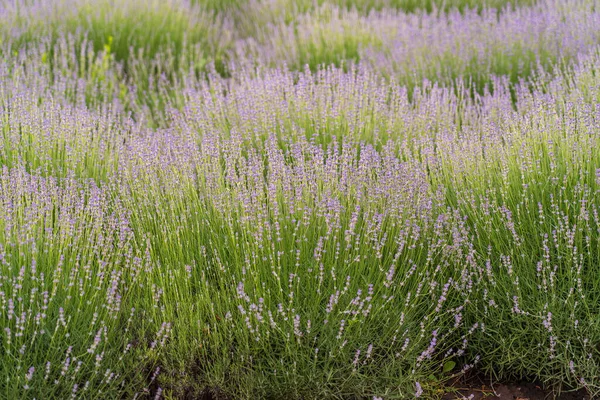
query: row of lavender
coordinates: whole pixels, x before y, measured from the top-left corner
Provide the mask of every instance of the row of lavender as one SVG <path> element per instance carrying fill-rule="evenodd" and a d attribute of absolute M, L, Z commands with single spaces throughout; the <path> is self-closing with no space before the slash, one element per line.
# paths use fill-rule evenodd
<path fill-rule="evenodd" d="M 142 2 L 118 0 L 91 3 L 87 0 L 43 1 L 5 1 L 0 4 L 0 15 L 4 23 L 0 26 L 1 52 L 6 57 L 23 57 L 29 65 L 47 64 L 51 78 L 76 82 L 81 78 L 108 87 L 100 91 L 100 99 L 86 95 L 87 104 L 118 98 L 132 111 L 148 110 L 144 114 L 155 125 L 162 125 L 167 102 L 183 107 L 180 92 L 213 66 L 224 77 L 241 70 L 252 71 L 256 68 L 287 68 L 302 72 L 307 65 L 314 72 L 321 65 L 347 66 L 358 63 L 412 90 L 425 79 L 449 86 L 459 80 L 471 83 L 480 94 L 491 83 L 490 75 L 508 76 L 513 83 L 527 79 L 540 67 L 550 71 L 557 67 L 562 68 L 574 58 L 594 48 L 599 42 L 600 13 L 595 0 L 540 0 L 530 7 L 477 9 L 428 14 L 421 12 L 407 14 L 395 9 L 364 11 L 346 8 L 327 2 L 315 7 L 278 0 L 241 2 L 238 7 L 216 14 L 196 4 L 180 0 Z"/>
<path fill-rule="evenodd" d="M 593 395 L 600 394 L 598 300 L 600 161 L 597 136 L 600 131 L 599 55 L 592 23 L 596 15 L 594 2 L 574 1 L 564 8 L 555 2 L 512 12 L 527 17 L 512 30 L 555 15 L 557 28 L 544 33 L 582 44 L 567 56 L 578 58 L 571 67 L 558 49 L 552 55 L 565 64 L 555 73 L 536 72 L 531 83 L 513 86 L 510 77 L 489 78 L 489 87 L 473 92 L 464 69 L 451 87 L 417 83 L 410 91 L 399 74 L 392 83 L 383 80 L 379 62 L 297 73 L 268 67 L 282 61 L 261 50 L 260 69 L 233 63 L 227 79 L 213 72 L 203 79 L 181 66 L 196 62 L 193 55 L 159 55 L 151 67 L 140 53 L 120 65 L 113 42 L 97 53 L 80 32 L 60 39 L 32 39 L 29 51 L 3 47 L 8 57 L 0 65 L 0 283 L 1 365 L 0 390 L 5 398 L 101 398 L 194 395 L 207 386 L 237 398 L 273 397 L 320 398 L 350 396 L 397 397 L 433 396 L 447 380 L 473 368 L 502 377 L 529 376 L 559 387 L 584 387 Z M 484 13 L 415 18 L 420 20 L 460 19 L 509 21 Z M 400 20 L 414 18 L 391 12 L 362 17 L 353 12 L 341 13 L 377 25 L 390 15 Z M 161 102 L 160 128 L 148 127 L 155 102 Z M 514 42 L 523 47 L 544 41 L 524 34 Z M 147 85 L 144 94 L 133 86 L 136 77 Z"/>
<path fill-rule="evenodd" d="M 168 129 L 150 130 L 109 108 L 94 112 L 71 102 L 69 96 L 36 79 L 5 80 L 2 98 L 2 182 L 3 346 L 7 359 L 2 369 L 8 397 L 36 391 L 38 397 L 75 395 L 103 398 L 109 390 L 136 390 L 149 384 L 129 375 L 132 363 L 159 364 L 169 372 L 158 378 L 176 392 L 193 379 L 241 396 L 270 395 L 326 396 L 341 393 L 414 395 L 414 388 L 431 391 L 461 367 L 449 371 L 454 357 L 464 371 L 478 360 L 479 367 L 506 376 L 517 373 L 598 391 L 597 265 L 598 255 L 598 74 L 598 55 L 585 59 L 571 73 L 550 80 L 533 92 L 518 90 L 515 111 L 507 84 L 497 79 L 493 93 L 472 98 L 453 89 L 423 88 L 409 102 L 406 87 L 384 84 L 368 68 L 345 72 L 334 67 L 314 75 L 272 71 L 251 78 L 243 74 L 230 81 L 215 77 L 185 91 L 186 109 L 171 112 Z"/>

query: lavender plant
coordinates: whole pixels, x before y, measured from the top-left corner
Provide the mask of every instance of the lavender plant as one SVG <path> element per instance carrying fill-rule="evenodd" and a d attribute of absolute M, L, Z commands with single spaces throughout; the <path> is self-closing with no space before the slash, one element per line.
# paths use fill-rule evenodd
<path fill-rule="evenodd" d="M 177 54 L 188 50 L 186 44 L 202 43 L 205 57 L 218 57 L 222 49 L 218 43 L 225 43 L 229 28 L 220 16 L 193 6 L 185 0 L 172 0 L 165 2 L 153 1 L 149 2 L 109 1 L 90 2 L 83 0 L 70 0 L 65 2 L 31 1 L 19 0 L 15 1 L 2 1 L 1 11 L 7 24 L 2 27 L 3 40 L 13 42 L 18 46 L 34 43 L 43 37 L 49 36 L 55 39 L 61 35 L 74 34 L 81 40 L 86 33 L 88 40 L 92 42 L 96 52 L 102 50 L 112 36 L 111 49 L 117 60 L 126 61 L 132 56 L 142 52 L 147 59 L 152 59 L 156 54 L 171 51 Z"/>
<path fill-rule="evenodd" d="M 145 377 L 134 372 L 137 365 L 150 362 L 169 335 L 169 324 L 152 334 L 153 325 L 159 322 L 149 303 L 132 301 L 141 298 L 151 299 L 145 275 L 151 267 L 150 260 L 133 246 L 133 236 L 128 219 L 129 211 L 91 181 L 80 183 L 71 176 L 63 179 L 47 178 L 27 172 L 24 167 L 9 168 L 4 165 L 0 182 L 0 209 L 2 225 L 0 240 L 1 283 L 2 365 L 0 371 L 2 396 L 6 398 L 66 398 L 70 397 L 103 398 L 132 394 L 143 389 Z"/>
<path fill-rule="evenodd" d="M 319 66 L 334 64 L 338 66 L 353 62 L 363 62 L 384 75 L 411 88 L 427 79 L 448 86 L 458 79 L 472 83 L 480 92 L 490 81 L 490 75 L 509 76 L 513 84 L 528 77 L 541 66 L 546 69 L 595 47 L 598 42 L 598 15 L 594 2 L 578 1 L 568 3 L 548 0 L 531 7 L 504 10 L 486 9 L 480 13 L 475 10 L 437 14 L 408 14 L 387 9 L 364 16 L 357 11 L 338 8 L 328 4 L 288 21 L 281 19 L 261 29 L 237 48 L 241 58 L 260 59 L 263 63 L 280 66 L 283 62 L 293 69 L 302 71 L 307 64 L 314 72 Z"/>
<path fill-rule="evenodd" d="M 590 305 L 579 309 L 584 299 L 597 296 L 595 286 L 584 287 L 583 282 L 593 281 L 597 226 L 594 217 L 598 162 L 595 131 L 597 124 L 595 69 L 596 55 L 565 76 L 556 77 L 532 93 L 524 86 L 517 89 L 517 110 L 513 109 L 509 82 L 497 79 L 492 93 L 472 99 L 468 95 L 456 96 L 453 90 L 429 88 L 409 102 L 406 92 L 369 79 L 369 75 L 332 70 L 316 79 L 285 80 L 285 72 L 243 82 L 240 93 L 231 89 L 232 105 L 246 113 L 240 119 L 232 118 L 235 108 L 225 108 L 215 98 L 216 89 L 197 92 L 190 101 L 197 103 L 178 124 L 180 132 L 197 144 L 199 153 L 211 152 L 195 163 L 202 170 L 188 172 L 200 182 L 201 205 L 218 199 L 215 213 L 220 222 L 206 226 L 197 219 L 197 235 L 223 235 L 213 264 L 223 272 L 242 264 L 241 277 L 270 273 L 281 281 L 280 265 L 287 251 L 278 249 L 277 244 L 298 242 L 297 226 L 310 223 L 300 213 L 286 229 L 285 208 L 298 196 L 295 179 L 319 200 L 321 190 L 341 198 L 344 212 L 310 206 L 311 215 L 327 217 L 313 223 L 325 229 L 341 214 L 329 230 L 348 233 L 367 208 L 392 218 L 386 234 L 407 215 L 416 218 L 398 233 L 402 235 L 416 228 L 428 242 L 408 245 L 405 261 L 388 270 L 380 264 L 379 273 L 394 276 L 402 263 L 404 276 L 412 276 L 411 265 L 426 274 L 416 280 L 438 294 L 426 301 L 439 313 L 438 304 L 452 296 L 451 319 L 463 329 L 444 337 L 448 354 L 465 354 L 457 342 L 463 341 L 468 356 L 462 359 L 462 373 L 476 365 L 484 371 L 504 377 L 534 377 L 560 386 L 583 387 L 596 394 L 596 352 L 592 348 L 596 310 Z M 271 321 L 262 316 L 269 303 L 268 279 L 254 277 L 258 300 L 248 295 L 247 283 L 238 277 L 229 280 L 232 292 L 228 297 L 245 299 L 238 311 L 224 310 L 216 315 L 238 315 L 248 331 L 245 343 Z M 296 267 L 308 266 L 307 275 L 314 273 L 321 254 L 344 254 L 344 246 L 317 229 L 308 228 L 312 235 L 299 240 L 317 244 L 309 248 L 310 260 L 302 261 L 303 248 L 297 249 Z M 228 263 L 232 253 L 260 255 L 271 247 L 263 259 L 265 267 L 253 267 L 253 258 Z M 205 239 L 193 245 L 178 234 L 168 248 L 194 248 L 220 239 Z M 377 267 L 377 251 L 364 268 L 352 268 L 360 277 L 370 276 Z M 244 396 L 257 395 L 253 383 L 262 379 L 253 375 L 235 388 L 253 388 L 251 392 L 232 392 Z M 409 199 L 425 199 L 425 214 L 418 203 L 397 216 L 395 207 L 409 207 Z M 365 192 L 351 182 L 377 183 L 382 178 L 384 185 Z M 222 375 L 207 383 L 215 387 L 226 387 L 231 378 Z M 177 215 L 188 213 L 182 203 L 174 214 L 158 222 L 157 230 Z M 286 381 L 283 390 L 257 393 L 275 397 L 299 383 Z M 439 377 L 424 374 L 429 378 L 417 380 L 430 391 Z M 326 388 L 330 381 L 308 371 L 297 376 L 309 376 Z M 370 254 L 368 237 L 355 242 L 361 249 L 360 254 Z M 230 196 L 243 202 L 241 212 L 230 209 Z M 293 268 L 287 293 L 295 293 L 293 283 L 300 272 Z M 410 171 L 404 178 L 388 170 L 400 166 Z M 268 235 L 255 251 L 245 250 L 251 243 Z M 205 356 L 194 363 L 212 365 L 216 357 Z M 287 130 L 286 116 L 303 122 Z M 387 130 L 387 136 L 362 136 L 365 131 L 376 132 Z M 436 278 L 438 267 L 457 274 Z M 253 356 L 252 372 L 266 368 Z M 189 255 L 185 262 L 193 272 L 197 260 Z M 323 200 L 323 206 L 338 208 L 340 203 Z M 412 117 L 394 121 L 403 109 Z M 295 232 L 293 239 L 278 238 L 284 232 Z M 391 389 L 384 387 L 370 395 L 387 394 Z M 296 335 L 301 332 L 297 322 L 289 325 Z M 432 253 L 432 242 L 440 246 L 441 254 Z M 287 315 L 288 321 L 302 321 L 302 316 Z M 202 127 L 196 140 L 189 129 Z M 281 136 L 260 136 L 260 132 L 278 132 Z M 275 172 L 272 159 L 282 168 L 288 172 Z M 247 219 L 249 232 L 236 224 Z M 381 205 L 379 195 L 394 195 Z M 323 129 L 331 135 L 327 141 L 320 139 Z M 203 327 L 212 331 L 219 320 Z M 385 328 L 378 328 L 378 337 L 384 337 Z M 218 114 L 228 119 L 215 124 Z M 205 352 L 216 347 L 202 343 Z M 382 253 L 394 253 L 381 244 Z M 221 216 L 231 216 L 232 220 L 221 222 Z M 335 258 L 322 265 L 335 266 Z M 565 302 L 573 307 L 565 315 Z M 191 228 L 178 228 L 178 232 L 190 232 Z M 290 207 L 297 212 L 304 204 Z M 278 354 L 270 347 L 265 354 Z M 351 160 L 351 170 L 342 160 Z M 297 104 L 312 108 L 303 111 Z M 363 198 L 370 206 L 359 205 Z M 284 209 L 273 211 L 272 204 Z M 360 112 L 347 105 L 360 106 Z M 247 212 L 259 206 L 262 211 Z M 539 340 L 531 347 L 532 338 Z"/>

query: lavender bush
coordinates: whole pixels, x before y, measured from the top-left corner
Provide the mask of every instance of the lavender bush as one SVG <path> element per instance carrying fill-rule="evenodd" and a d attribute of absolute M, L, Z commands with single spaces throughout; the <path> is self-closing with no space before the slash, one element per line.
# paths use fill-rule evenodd
<path fill-rule="evenodd" d="M 0 6 L 0 298 L 0 398 L 193 398 L 209 392 L 217 398 L 439 398 L 455 379 L 474 372 L 498 379 L 536 379 L 555 391 L 583 389 L 592 397 L 600 395 L 600 287 L 598 283 L 600 213 L 600 56 L 597 3 L 585 0 L 523 2 L 503 8 L 505 2 L 428 2 L 424 10 L 413 10 L 410 1 L 285 3 L 281 1 L 183 2 L 64 1 L 3 1 Z"/>
<path fill-rule="evenodd" d="M 459 79 L 472 83 L 480 92 L 489 81 L 490 75 L 506 75 L 514 82 L 525 79 L 541 66 L 547 69 L 565 59 L 574 57 L 595 47 L 599 39 L 597 27 L 600 22 L 595 2 L 546 0 L 528 8 L 504 9 L 501 13 L 496 9 L 457 11 L 441 14 L 406 14 L 388 9 L 370 12 L 367 16 L 355 10 L 348 10 L 328 4 L 297 17 L 290 21 L 280 17 L 267 26 L 268 20 L 260 23 L 268 28 L 256 28 L 257 32 L 236 47 L 241 58 L 258 59 L 269 65 L 286 65 L 301 71 L 307 64 L 314 72 L 321 64 L 368 63 L 370 67 L 410 88 L 421 83 L 425 79 L 448 85 Z"/>

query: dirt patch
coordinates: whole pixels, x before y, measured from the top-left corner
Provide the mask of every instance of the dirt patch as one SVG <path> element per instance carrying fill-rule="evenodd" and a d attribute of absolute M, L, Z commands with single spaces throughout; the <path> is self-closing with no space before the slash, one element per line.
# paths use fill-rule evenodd
<path fill-rule="evenodd" d="M 441 400 L 462 400 L 466 399 L 475 400 L 490 400 L 494 399 L 507 400 L 593 400 L 585 391 L 563 392 L 558 396 L 550 390 L 545 390 L 538 384 L 528 382 L 496 384 L 471 381 L 467 382 L 457 382 L 452 386 L 452 390 L 445 394 Z"/>

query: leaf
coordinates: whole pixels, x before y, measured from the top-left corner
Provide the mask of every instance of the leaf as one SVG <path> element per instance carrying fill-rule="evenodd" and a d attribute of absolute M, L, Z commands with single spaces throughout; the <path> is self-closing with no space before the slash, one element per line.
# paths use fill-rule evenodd
<path fill-rule="evenodd" d="M 443 372 L 446 373 L 452 371 L 456 365 L 457 364 L 453 361 L 447 361 L 443 366 Z"/>

